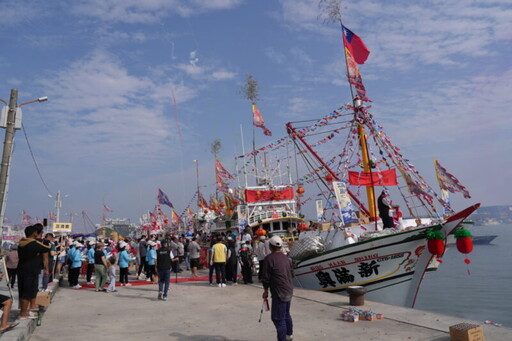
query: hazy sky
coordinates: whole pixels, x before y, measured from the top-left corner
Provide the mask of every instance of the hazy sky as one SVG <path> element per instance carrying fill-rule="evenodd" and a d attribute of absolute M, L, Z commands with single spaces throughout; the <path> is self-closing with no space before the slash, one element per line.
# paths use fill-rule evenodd
<path fill-rule="evenodd" d="M 265 1 L 222 0 L 87 0 L 75 1 L 3 0 L 1 16 L 0 97 L 8 101 L 11 87 L 19 89 L 19 104 L 46 95 L 50 101 L 23 106 L 23 123 L 38 166 L 50 193 L 63 192 L 62 222 L 68 220 L 65 214 L 76 213 L 75 222 L 81 226 L 84 209 L 95 223 L 100 221 L 104 202 L 114 210 L 111 217 L 128 217 L 133 221 L 155 205 L 158 187 L 167 193 L 180 214 L 193 196 L 196 184 L 194 159 L 198 159 L 202 191 L 209 195 L 214 189 L 213 157 L 209 150 L 212 140 L 221 139 L 223 147 L 220 157 L 227 169 L 234 170 L 233 155 L 241 153 L 240 124 L 244 130 L 247 149 L 252 131 L 251 105 L 238 92 L 249 72 L 260 83 L 260 110 L 274 137 L 256 136 L 259 146 L 286 135 L 284 124 L 292 120 L 321 117 L 351 99 L 346 82 L 340 28 L 322 21 L 317 1 L 295 0 Z M 434 179 L 432 158 L 436 158 L 468 188 L 474 198 L 463 201 L 455 198 L 458 209 L 478 201 L 485 205 L 511 204 L 512 86 L 512 3 L 508 1 L 345 1 L 343 23 L 362 38 L 372 53 L 360 70 L 369 96 L 373 101 L 372 114 L 427 179 Z M 45 217 L 55 205 L 37 172 L 22 131 L 16 131 L 6 215 L 13 223 L 19 222 L 22 209 L 34 217 Z"/>

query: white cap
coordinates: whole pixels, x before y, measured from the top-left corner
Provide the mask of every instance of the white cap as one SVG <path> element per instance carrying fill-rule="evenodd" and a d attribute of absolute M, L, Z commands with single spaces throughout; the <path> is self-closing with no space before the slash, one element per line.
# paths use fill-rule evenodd
<path fill-rule="evenodd" d="M 119 247 L 121 248 L 125 248 L 127 245 L 128 244 L 124 241 L 120 241 L 119 243 Z"/>
<path fill-rule="evenodd" d="M 279 248 L 283 246 L 283 242 L 281 238 L 278 236 L 274 236 L 269 239 L 269 244 L 275 247 L 279 247 Z"/>
<path fill-rule="evenodd" d="M 80 242 L 76 241 L 74 241 L 73 244 L 75 247 L 82 247 L 83 246 Z"/>
<path fill-rule="evenodd" d="M 260 236 L 259 240 L 260 238 L 260 240 L 264 240 L 267 238 L 264 236 Z"/>
<path fill-rule="evenodd" d="M 156 246 L 157 244 L 153 241 L 149 241 L 148 244 L 152 247 Z"/>

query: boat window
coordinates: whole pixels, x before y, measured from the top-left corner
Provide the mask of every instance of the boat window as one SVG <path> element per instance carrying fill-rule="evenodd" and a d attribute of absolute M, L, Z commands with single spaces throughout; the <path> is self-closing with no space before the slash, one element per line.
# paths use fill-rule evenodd
<path fill-rule="evenodd" d="M 286 221 L 282 221 L 282 229 L 284 230 L 288 230 L 290 227 L 290 222 Z"/>
<path fill-rule="evenodd" d="M 265 229 L 267 231 L 271 230 L 270 229 L 270 224 L 268 223 L 266 223 L 262 225 L 263 229 Z"/>

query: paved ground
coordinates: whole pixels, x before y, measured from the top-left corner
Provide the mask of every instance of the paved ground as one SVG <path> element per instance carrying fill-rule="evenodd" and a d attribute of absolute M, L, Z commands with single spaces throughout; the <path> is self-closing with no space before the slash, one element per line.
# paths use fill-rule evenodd
<path fill-rule="evenodd" d="M 26 340 L 30 337 L 30 341 L 57 340 L 198 340 L 275 340 L 275 331 L 268 312 L 263 313 L 262 323 L 258 323 L 261 306 L 261 288 L 256 285 L 229 286 L 225 288 L 212 287 L 206 282 L 171 283 L 171 293 L 168 301 L 157 301 L 157 285 L 147 285 L 118 288 L 118 293 L 98 293 L 90 289 L 73 290 L 64 285 L 56 293 L 52 304 L 44 316 L 41 326 L 35 327 L 35 321 L 30 322 L 24 321 L 14 330 L 1 336 L 1 340 Z M 448 326 L 463 322 L 471 322 L 457 318 L 397 307 L 367 301 L 365 308 L 385 315 L 386 319 L 373 322 L 363 321 L 351 323 L 340 320 L 340 314 L 348 305 L 348 297 L 332 294 L 296 289 L 292 304 L 292 314 L 294 321 L 294 340 L 426 340 L 449 341 Z M 512 329 L 484 326 L 487 340 L 512 340 Z"/>
<path fill-rule="evenodd" d="M 118 293 L 98 293 L 91 290 L 73 290 L 66 287 L 60 288 L 50 308 L 44 317 L 42 326 L 37 327 L 30 340 L 34 341 L 53 340 L 209 340 L 275 340 L 275 330 L 270 318 L 270 312 L 264 312 L 262 322 L 258 323 L 261 306 L 261 288 L 256 285 L 229 286 L 225 288 L 211 287 L 205 282 L 172 284 L 169 301 L 157 301 L 157 285 L 149 285 L 118 288 Z M 340 320 L 340 314 L 348 305 L 348 298 L 344 296 L 297 289 L 292 304 L 295 340 L 449 340 L 448 326 L 465 321 L 461 319 L 371 302 L 367 302 L 365 308 L 385 315 L 386 319 L 373 322 L 363 321 L 351 323 Z M 512 333 L 510 329 L 485 326 L 487 340 L 512 340 Z"/>

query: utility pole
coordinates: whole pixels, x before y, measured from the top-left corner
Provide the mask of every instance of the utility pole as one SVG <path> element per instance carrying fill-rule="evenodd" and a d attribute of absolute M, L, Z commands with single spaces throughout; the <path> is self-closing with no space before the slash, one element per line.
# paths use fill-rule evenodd
<path fill-rule="evenodd" d="M 197 211 L 199 215 L 200 201 L 199 194 L 200 196 L 199 187 L 199 161 L 197 160 L 193 160 L 193 161 L 196 165 L 196 182 L 197 190 L 196 188 L 197 198 Z"/>
<path fill-rule="evenodd" d="M 1 102 L 8 106 L 7 115 L 5 122 L 5 129 L 6 129 L 3 149 L 0 173 L 0 245 L 3 240 L 3 222 L 5 214 L 6 203 L 10 161 L 12 153 L 15 129 L 21 129 L 21 115 L 19 119 L 19 126 L 16 125 L 16 114 L 19 109 L 21 114 L 20 106 L 36 102 L 43 102 L 47 100 L 47 97 L 41 97 L 37 99 L 23 103 L 19 105 L 17 104 L 18 100 L 18 89 L 12 88 L 10 95 L 9 105 L 2 98 L 0 101 Z"/>
<path fill-rule="evenodd" d="M 5 215 L 7 182 L 10 163 L 10 159 L 12 154 L 13 143 L 15 130 L 15 120 L 18 97 L 18 89 L 11 89 L 6 126 L 6 129 L 2 157 L 0 175 L 0 224 L 2 227 L 2 239 L 3 237 L 3 220 Z"/>
<path fill-rule="evenodd" d="M 59 222 L 60 222 L 60 209 L 62 206 L 61 196 L 60 191 L 57 191 L 57 193 L 55 199 L 56 217 L 56 221 Z"/>

